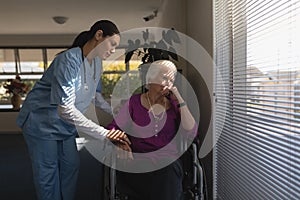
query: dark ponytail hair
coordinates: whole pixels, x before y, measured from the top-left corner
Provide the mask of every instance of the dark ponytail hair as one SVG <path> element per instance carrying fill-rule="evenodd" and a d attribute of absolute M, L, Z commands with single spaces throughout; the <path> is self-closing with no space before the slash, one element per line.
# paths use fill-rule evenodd
<path fill-rule="evenodd" d="M 95 34 L 98 30 L 102 30 L 103 34 L 103 37 L 109 36 L 113 36 L 114 34 L 118 34 L 120 33 L 116 25 L 112 22 L 108 20 L 101 20 L 99 21 L 98 21 L 91 27 L 89 31 L 84 31 L 79 34 L 78 35 L 74 40 L 73 43 L 70 48 L 77 47 L 78 47 L 82 48 L 85 44 L 87 42 L 93 38 Z"/>

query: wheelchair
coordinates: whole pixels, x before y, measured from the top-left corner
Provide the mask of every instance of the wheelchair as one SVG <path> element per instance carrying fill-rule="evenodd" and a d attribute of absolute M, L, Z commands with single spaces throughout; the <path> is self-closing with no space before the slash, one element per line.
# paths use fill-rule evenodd
<path fill-rule="evenodd" d="M 193 142 L 184 154 L 180 158 L 182 162 L 184 175 L 182 184 L 183 184 L 183 200 L 202 200 L 206 199 L 207 194 L 206 193 L 205 180 L 203 168 L 198 157 L 198 146 L 196 142 Z M 105 171 L 107 180 L 105 186 L 106 195 L 105 193 L 105 199 L 110 200 L 131 200 L 128 197 L 123 195 L 118 192 L 116 175 L 116 171 L 113 165 L 113 168 L 106 167 Z"/>

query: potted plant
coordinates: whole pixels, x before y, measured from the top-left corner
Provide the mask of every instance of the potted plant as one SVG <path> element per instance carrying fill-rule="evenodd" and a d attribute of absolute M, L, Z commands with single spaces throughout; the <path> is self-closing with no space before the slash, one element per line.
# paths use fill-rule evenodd
<path fill-rule="evenodd" d="M 18 75 L 17 74 L 15 79 L 8 79 L 6 84 L 4 86 L 5 90 L 6 88 L 6 93 L 8 93 L 12 94 L 11 99 L 11 101 L 13 108 L 11 109 L 15 110 L 19 110 L 21 105 L 22 99 L 21 99 L 23 95 L 27 93 L 29 91 L 29 87 L 24 83 L 21 80 L 20 76 Z"/>
<path fill-rule="evenodd" d="M 128 42 L 128 46 L 125 53 L 125 63 L 128 63 L 132 58 L 134 56 L 141 58 L 142 63 L 139 67 L 139 71 L 141 76 L 143 86 L 145 83 L 145 76 L 148 69 L 151 63 L 157 60 L 168 60 L 172 59 L 178 61 L 178 57 L 175 49 L 172 45 L 175 43 L 180 44 L 180 39 L 176 31 L 172 28 L 167 30 L 162 30 L 161 34 L 161 38 L 157 41 L 150 41 L 149 37 L 150 35 L 149 28 L 142 32 L 144 43 L 142 44 L 139 38 L 134 41 L 129 39 Z"/>
<path fill-rule="evenodd" d="M 172 47 L 173 43 L 180 43 L 180 40 L 178 35 L 175 30 L 172 28 L 166 31 L 164 29 L 162 32 L 162 38 L 156 42 L 157 41 L 151 41 L 149 40 L 149 36 L 150 34 L 148 29 L 144 30 L 142 34 L 143 34 L 144 44 L 141 44 L 141 43 L 140 39 L 136 39 L 135 41 L 129 39 L 128 42 L 128 46 L 126 50 L 125 57 L 125 63 L 128 63 L 131 59 L 133 55 L 136 55 L 141 58 L 142 63 L 150 63 L 156 60 L 158 60 L 163 59 L 168 60 L 171 58 L 175 60 L 179 60 L 178 59 L 175 49 Z"/>

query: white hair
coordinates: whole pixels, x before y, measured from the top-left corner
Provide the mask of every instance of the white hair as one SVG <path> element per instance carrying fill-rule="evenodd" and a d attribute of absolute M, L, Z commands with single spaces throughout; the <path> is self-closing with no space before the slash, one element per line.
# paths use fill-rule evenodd
<path fill-rule="evenodd" d="M 177 69 L 174 63 L 168 60 L 158 60 L 151 63 L 151 64 L 147 72 L 146 77 L 146 88 L 148 88 L 147 84 L 148 86 L 149 81 L 154 79 L 161 73 L 163 69 L 167 69 L 172 71 L 175 78 L 177 71 Z"/>

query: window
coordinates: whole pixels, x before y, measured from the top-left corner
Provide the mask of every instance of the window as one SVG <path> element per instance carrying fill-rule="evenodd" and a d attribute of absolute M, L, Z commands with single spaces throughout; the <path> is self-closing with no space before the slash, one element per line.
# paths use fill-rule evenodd
<path fill-rule="evenodd" d="M 300 193 L 300 124 L 300 95 L 300 47 L 299 43 L 300 25 L 300 0 L 215 0 L 215 48 L 214 57 L 216 65 L 215 76 L 215 94 L 216 94 L 214 131 L 217 142 L 214 152 L 215 168 L 215 179 L 214 186 L 216 199 L 300 199 Z"/>
<path fill-rule="evenodd" d="M 19 74 L 23 82 L 27 84 L 29 87 L 31 89 L 37 80 L 41 78 L 44 72 L 49 66 L 55 57 L 57 53 L 58 53 L 66 49 L 64 48 L 0 48 L 0 108 L 11 108 L 10 101 L 11 94 L 6 93 L 6 89 L 4 87 L 8 79 L 14 79 L 18 73 Z M 102 92 L 104 97 L 109 100 L 113 91 L 115 85 L 122 75 L 126 73 L 128 84 L 124 85 L 124 91 L 127 91 L 129 96 L 133 87 L 140 84 L 141 81 L 138 72 L 138 68 L 140 61 L 131 59 L 130 64 L 126 65 L 124 62 L 125 58 L 121 56 L 121 57 L 113 61 L 109 60 L 107 61 L 103 61 L 103 74 L 101 78 L 102 82 Z M 117 49 L 118 55 L 124 55 L 125 51 L 124 49 Z M 21 98 L 25 99 L 26 95 Z"/>
<path fill-rule="evenodd" d="M 7 93 L 4 87 L 8 79 L 14 79 L 18 73 L 19 77 L 20 76 L 22 81 L 29 86 L 29 89 L 31 89 L 37 80 L 40 79 L 45 70 L 50 64 L 54 58 L 56 54 L 60 52 L 66 48 L 4 48 L 0 49 L 0 108 L 11 108 L 10 101 L 11 94 Z M 22 97 L 24 99 L 26 95 Z"/>
<path fill-rule="evenodd" d="M 141 85 L 141 80 L 139 76 L 138 67 L 141 63 L 141 61 L 132 59 L 128 64 L 125 64 L 125 49 L 117 49 L 116 55 L 124 55 L 119 58 L 115 60 L 103 61 L 103 74 L 101 78 L 102 82 L 102 93 L 105 98 L 108 99 L 110 98 L 117 81 L 119 81 L 122 76 L 126 77 L 122 77 L 128 82 L 125 84 L 123 84 L 124 88 L 123 90 L 127 93 L 127 97 L 131 97 L 131 92 L 135 86 L 140 85 Z M 140 91 L 135 91 L 138 92 Z"/>

